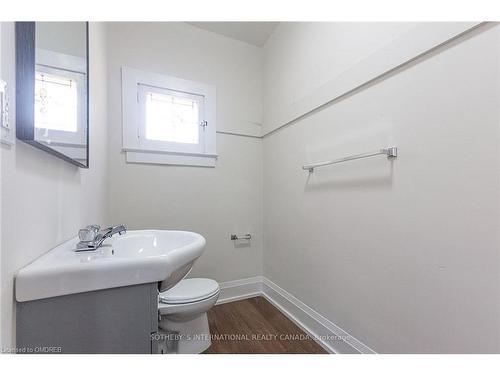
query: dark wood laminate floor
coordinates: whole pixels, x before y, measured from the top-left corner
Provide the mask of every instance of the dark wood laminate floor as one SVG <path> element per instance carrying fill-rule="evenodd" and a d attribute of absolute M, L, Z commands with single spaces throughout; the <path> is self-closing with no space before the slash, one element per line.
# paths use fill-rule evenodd
<path fill-rule="evenodd" d="M 218 305 L 209 310 L 208 315 L 210 330 L 212 337 L 212 346 L 204 353 L 211 354 L 313 354 L 326 353 L 325 350 L 263 297 L 256 297 L 239 301 Z"/>

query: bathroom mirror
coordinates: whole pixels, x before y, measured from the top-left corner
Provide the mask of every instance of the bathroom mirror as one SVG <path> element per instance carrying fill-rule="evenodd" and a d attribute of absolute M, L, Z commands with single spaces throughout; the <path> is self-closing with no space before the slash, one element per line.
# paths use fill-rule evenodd
<path fill-rule="evenodd" d="M 16 128 L 17 138 L 80 167 L 89 168 L 88 96 L 88 22 L 16 22 Z"/>

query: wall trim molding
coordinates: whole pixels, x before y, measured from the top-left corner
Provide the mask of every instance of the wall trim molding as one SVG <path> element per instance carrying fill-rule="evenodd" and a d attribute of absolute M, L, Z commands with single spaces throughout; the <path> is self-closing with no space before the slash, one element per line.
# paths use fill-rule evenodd
<path fill-rule="evenodd" d="M 360 341 L 301 301 L 285 290 L 267 278 L 262 276 L 247 278 L 220 283 L 221 293 L 217 305 L 240 300 L 260 296 L 265 298 L 279 310 L 313 338 L 328 352 L 340 354 L 355 353 L 372 354 L 376 352 Z"/>
<path fill-rule="evenodd" d="M 248 278 L 224 282 L 219 283 L 220 287 L 220 295 L 217 304 L 221 304 L 254 297 L 262 295 L 262 284 L 263 280 L 262 276 L 257 276 Z"/>
<path fill-rule="evenodd" d="M 275 112 L 264 118 L 262 137 L 264 138 L 285 127 L 338 100 L 405 65 L 419 58 L 429 52 L 444 45 L 485 24 L 484 22 L 462 22 L 434 23 L 422 22 L 376 52 L 361 60 L 343 73 L 330 80 L 311 94 L 294 103 L 277 108 Z"/>
<path fill-rule="evenodd" d="M 235 136 L 251 138 L 260 139 L 261 139 L 262 141 L 263 137 L 259 135 L 252 135 L 243 133 L 228 131 L 221 131 L 217 130 L 216 133 L 219 134 Z"/>

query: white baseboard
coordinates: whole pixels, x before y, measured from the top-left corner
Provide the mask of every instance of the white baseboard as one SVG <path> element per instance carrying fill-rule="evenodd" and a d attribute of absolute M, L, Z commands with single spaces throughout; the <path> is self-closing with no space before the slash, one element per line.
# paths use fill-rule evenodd
<path fill-rule="evenodd" d="M 342 354 L 347 353 L 376 353 L 373 350 L 324 317 L 292 295 L 268 279 L 263 277 L 263 296 L 267 299 L 306 332 L 312 337 L 316 338 L 319 344 L 323 346 L 329 352 Z"/>
<path fill-rule="evenodd" d="M 221 293 L 217 304 L 221 304 L 258 296 L 262 296 L 265 298 L 302 329 L 317 341 L 327 352 L 340 354 L 349 353 L 376 353 L 372 349 L 355 338 L 286 291 L 265 277 L 259 276 L 249 278 L 220 283 Z"/>
<path fill-rule="evenodd" d="M 220 294 L 218 299 L 217 304 L 221 304 L 249 298 L 262 295 L 262 291 L 263 279 L 261 276 L 254 277 L 225 282 L 220 283 Z"/>

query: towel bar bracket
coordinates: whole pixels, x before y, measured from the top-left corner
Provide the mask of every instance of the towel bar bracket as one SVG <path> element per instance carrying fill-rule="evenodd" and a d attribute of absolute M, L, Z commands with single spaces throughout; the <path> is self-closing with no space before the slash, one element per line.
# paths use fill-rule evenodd
<path fill-rule="evenodd" d="M 387 154 L 388 158 L 395 157 L 397 157 L 398 153 L 398 151 L 397 147 L 390 147 L 386 149 L 382 149 L 381 151 L 384 151 L 385 154 Z"/>

